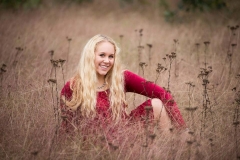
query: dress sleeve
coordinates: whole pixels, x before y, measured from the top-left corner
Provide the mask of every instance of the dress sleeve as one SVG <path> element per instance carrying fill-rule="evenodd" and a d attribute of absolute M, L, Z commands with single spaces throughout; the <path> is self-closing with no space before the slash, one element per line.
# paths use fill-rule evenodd
<path fill-rule="evenodd" d="M 181 114 L 179 109 L 176 103 L 173 99 L 170 93 L 165 90 L 161 87 L 152 82 L 147 81 L 143 78 L 127 70 L 124 71 L 125 85 L 125 91 L 128 92 L 132 92 L 146 96 L 150 98 L 156 98 L 160 99 L 163 103 L 170 118 L 174 124 L 177 128 L 186 127 L 186 125 Z"/>
<path fill-rule="evenodd" d="M 72 91 L 70 87 L 70 81 L 68 81 L 64 86 L 61 91 L 60 98 L 60 102 L 61 116 L 62 120 L 61 125 L 61 130 L 65 132 L 67 132 L 71 131 L 73 126 L 71 125 L 73 121 L 73 116 L 74 118 L 75 113 L 69 110 L 69 107 L 66 106 L 66 104 L 65 100 L 69 101 L 71 100 L 72 96 Z M 64 98 L 65 96 L 65 99 Z"/>

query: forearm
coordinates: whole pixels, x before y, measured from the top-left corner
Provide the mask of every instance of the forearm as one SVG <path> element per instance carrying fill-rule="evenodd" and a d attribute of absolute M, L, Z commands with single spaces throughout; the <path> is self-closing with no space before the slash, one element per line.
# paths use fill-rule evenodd
<path fill-rule="evenodd" d="M 156 98 L 160 99 L 163 103 L 170 118 L 176 127 L 184 127 L 186 126 L 182 116 L 178 107 L 175 101 L 173 100 L 172 95 L 161 87 L 157 85 L 154 83 L 147 81 L 143 78 L 129 71 L 125 71 L 125 87 L 127 92 L 132 92 L 140 94 L 146 96 L 150 98 Z"/>

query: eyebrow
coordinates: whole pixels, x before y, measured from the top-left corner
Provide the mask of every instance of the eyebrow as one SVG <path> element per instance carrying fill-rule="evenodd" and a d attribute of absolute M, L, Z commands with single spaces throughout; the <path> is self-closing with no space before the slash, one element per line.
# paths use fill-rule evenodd
<path fill-rule="evenodd" d="M 102 53 L 106 54 L 106 52 L 99 52 L 99 54 L 103 54 Z M 110 55 L 115 55 L 115 53 L 110 53 Z"/>

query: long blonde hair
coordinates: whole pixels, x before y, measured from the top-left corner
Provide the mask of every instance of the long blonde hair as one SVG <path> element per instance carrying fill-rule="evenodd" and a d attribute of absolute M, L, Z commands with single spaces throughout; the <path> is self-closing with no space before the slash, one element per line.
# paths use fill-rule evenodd
<path fill-rule="evenodd" d="M 114 120 L 119 120 L 122 116 L 125 111 L 125 107 L 126 102 L 124 90 L 124 78 L 121 65 L 119 58 L 120 49 L 117 45 L 114 40 L 109 37 L 99 34 L 93 37 L 88 41 L 83 50 L 80 60 L 77 73 L 75 77 L 71 80 L 70 87 L 73 91 L 72 98 L 70 101 L 66 101 L 66 105 L 71 109 L 75 111 L 79 108 L 82 115 L 88 117 L 95 117 L 96 113 L 97 93 L 97 78 L 95 66 L 94 62 L 95 54 L 95 50 L 98 43 L 105 41 L 109 42 L 114 45 L 115 53 L 115 57 L 114 64 L 110 71 L 107 74 L 105 78 L 107 83 L 110 87 L 110 93 L 109 97 L 111 113 Z"/>

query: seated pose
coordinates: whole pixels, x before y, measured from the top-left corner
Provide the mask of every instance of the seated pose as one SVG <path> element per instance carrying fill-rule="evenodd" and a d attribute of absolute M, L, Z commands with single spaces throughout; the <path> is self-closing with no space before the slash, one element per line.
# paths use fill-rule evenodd
<path fill-rule="evenodd" d="M 66 83 L 61 92 L 61 104 L 62 118 L 63 118 L 61 126 L 66 132 L 68 132 L 77 128 L 77 123 L 81 123 L 81 118 L 89 118 L 93 120 L 103 119 L 118 122 L 123 119 L 140 120 L 146 116 L 147 111 L 151 119 L 156 121 L 162 130 L 169 130 L 172 126 L 182 129 L 186 128 L 185 123 L 175 101 L 174 101 L 169 93 L 159 86 L 153 83 L 147 81 L 143 78 L 127 70 L 122 70 L 119 58 L 120 50 L 114 41 L 109 37 L 100 34 L 91 38 L 86 45 L 83 50 L 76 75 L 71 80 Z M 126 92 L 132 92 L 149 97 L 149 99 L 133 110 L 128 116 L 125 111 L 127 107 L 126 100 Z"/>

